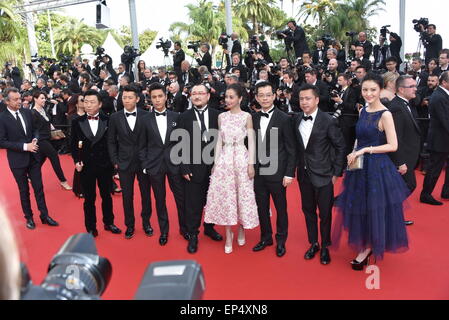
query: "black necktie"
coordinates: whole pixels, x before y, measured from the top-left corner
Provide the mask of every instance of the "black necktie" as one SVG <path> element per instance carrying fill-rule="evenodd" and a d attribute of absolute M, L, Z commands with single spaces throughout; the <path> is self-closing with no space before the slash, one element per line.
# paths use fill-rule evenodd
<path fill-rule="evenodd" d="M 155 112 L 156 116 L 166 116 L 167 112 L 165 111 L 161 113 L 157 112 Z"/>
<path fill-rule="evenodd" d="M 131 113 L 125 113 L 126 115 L 126 117 L 132 116 L 136 117 L 137 115 L 137 113 L 135 112 Z"/>
<path fill-rule="evenodd" d="M 195 110 L 198 114 L 200 120 L 201 126 L 201 138 L 203 141 L 203 137 L 206 130 L 206 127 L 204 118 L 204 114 L 207 110 L 208 109 L 207 107 L 201 110 L 194 108 Z"/>
<path fill-rule="evenodd" d="M 310 121 L 308 120 L 313 121 L 313 117 L 311 116 L 303 116 L 303 120 L 306 121 Z"/>
<path fill-rule="evenodd" d="M 19 112 L 18 111 L 15 113 L 16 117 L 16 121 L 24 134 L 26 134 L 25 131 L 24 127 L 23 126 L 19 116 Z"/>

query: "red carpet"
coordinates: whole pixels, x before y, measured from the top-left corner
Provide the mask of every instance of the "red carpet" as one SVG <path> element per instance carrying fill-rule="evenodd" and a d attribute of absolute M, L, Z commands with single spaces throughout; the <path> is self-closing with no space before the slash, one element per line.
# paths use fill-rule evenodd
<path fill-rule="evenodd" d="M 407 211 L 407 218 L 415 221 L 415 226 L 409 227 L 410 250 L 403 254 L 394 255 L 388 254 L 377 265 L 380 269 L 380 290 L 368 290 L 365 285 L 368 274 L 352 271 L 348 263 L 356 256 L 343 241 L 339 251 L 331 252 L 333 261 L 330 266 L 321 266 L 318 258 L 309 262 L 304 260 L 303 256 L 308 247 L 305 223 L 300 207 L 299 191 L 297 183 L 288 190 L 289 210 L 289 236 L 286 256 L 280 259 L 275 256 L 274 246 L 259 253 L 253 253 L 251 249 L 259 240 L 259 229 L 247 232 L 247 245 L 241 248 L 234 242 L 234 254 L 224 255 L 224 242 L 216 243 L 201 234 L 198 253 L 192 256 L 185 251 L 187 243 L 178 233 L 176 213 L 172 194 L 168 192 L 168 206 L 171 222 L 171 232 L 167 247 L 160 247 L 158 242 L 159 232 L 150 238 L 146 237 L 140 227 L 141 223 L 140 217 L 136 218 L 136 236 L 131 240 L 126 240 L 123 235 L 113 235 L 102 230 L 101 213 L 97 213 L 99 235 L 97 242 L 99 253 L 111 261 L 113 268 L 112 278 L 103 299 L 132 299 L 136 292 L 147 265 L 156 261 L 194 259 L 202 265 L 206 281 L 205 299 L 268 299 L 281 300 L 314 299 L 320 300 L 341 299 L 449 299 L 449 256 L 448 251 L 449 203 L 437 208 L 419 204 L 417 191 L 410 200 L 411 209 Z M 20 244 L 23 261 L 27 264 L 34 282 L 39 284 L 45 277 L 49 261 L 69 236 L 84 231 L 82 204 L 71 192 L 64 191 L 60 188 L 49 162 L 44 165 L 43 176 L 47 202 L 51 216 L 62 224 L 58 229 L 40 225 L 34 197 L 32 201 L 38 229 L 31 231 L 26 229 L 20 205 L 18 190 L 7 163 L 5 150 L 0 150 L 0 166 L 1 170 L 0 189 L 1 202 L 6 207 L 13 222 Z M 121 196 L 114 196 L 116 225 L 125 230 Z M 69 156 L 62 156 L 63 167 L 70 182 L 73 174 L 73 164 Z M 154 229 L 158 230 L 154 202 L 151 222 Z M 420 191 L 423 177 L 418 173 L 418 191 Z M 140 211 L 139 199 L 136 199 L 136 213 Z M 441 193 L 441 180 L 434 195 Z M 217 228 L 223 235 L 225 229 Z"/>

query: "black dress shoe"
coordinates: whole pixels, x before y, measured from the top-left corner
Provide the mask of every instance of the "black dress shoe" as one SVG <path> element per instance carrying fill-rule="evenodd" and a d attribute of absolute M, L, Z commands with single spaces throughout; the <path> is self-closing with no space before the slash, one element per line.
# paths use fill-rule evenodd
<path fill-rule="evenodd" d="M 93 236 L 94 238 L 98 237 L 98 232 L 95 228 L 94 230 L 88 230 L 87 232 Z"/>
<path fill-rule="evenodd" d="M 414 222 L 412 221 L 405 221 L 405 225 L 408 226 L 414 225 Z"/>
<path fill-rule="evenodd" d="M 26 222 L 26 227 L 31 230 L 34 230 L 36 227 L 34 220 L 31 218 L 32 219 L 27 219 Z"/>
<path fill-rule="evenodd" d="M 119 228 L 112 224 L 112 225 L 105 226 L 104 229 L 104 230 L 109 231 L 114 234 L 121 234 L 122 232 Z"/>
<path fill-rule="evenodd" d="M 127 239 L 131 239 L 134 235 L 135 229 L 132 227 L 129 228 L 128 227 L 125 233 L 125 238 Z"/>
<path fill-rule="evenodd" d="M 420 202 L 427 204 L 436 206 L 440 206 L 444 204 L 443 203 L 435 199 L 430 195 L 424 195 L 426 196 L 421 195 L 420 200 Z"/>
<path fill-rule="evenodd" d="M 144 231 L 147 236 L 149 237 L 153 236 L 154 232 L 154 231 L 151 226 L 148 225 L 144 225 L 143 228 Z"/>
<path fill-rule="evenodd" d="M 212 239 L 212 240 L 217 241 L 222 241 L 223 239 L 223 237 L 217 232 L 214 229 L 204 230 L 204 234 Z"/>
<path fill-rule="evenodd" d="M 277 245 L 276 251 L 276 255 L 279 257 L 283 257 L 286 253 L 286 250 L 285 245 Z"/>
<path fill-rule="evenodd" d="M 42 224 L 52 226 L 59 226 L 59 224 L 50 217 L 48 216 L 44 217 L 41 217 L 41 220 Z"/>
<path fill-rule="evenodd" d="M 260 241 L 253 249 L 254 252 L 258 252 L 264 250 L 267 246 L 271 246 L 273 245 L 273 241 L 271 240 L 267 241 Z"/>
<path fill-rule="evenodd" d="M 198 236 L 196 235 L 191 235 L 189 239 L 187 250 L 189 253 L 193 254 L 197 252 L 198 248 Z"/>
<path fill-rule="evenodd" d="M 320 245 L 318 243 L 314 243 L 306 253 L 304 257 L 306 261 L 307 260 L 310 260 L 314 258 L 317 252 L 318 253 L 320 250 Z"/>
<path fill-rule="evenodd" d="M 331 261 L 330 253 L 328 248 L 324 248 L 322 249 L 321 250 L 320 257 L 320 261 L 322 265 L 329 265 Z"/>
<path fill-rule="evenodd" d="M 159 243 L 161 246 L 165 246 L 167 244 L 168 240 L 168 235 L 166 234 L 162 234 L 159 239 Z"/>

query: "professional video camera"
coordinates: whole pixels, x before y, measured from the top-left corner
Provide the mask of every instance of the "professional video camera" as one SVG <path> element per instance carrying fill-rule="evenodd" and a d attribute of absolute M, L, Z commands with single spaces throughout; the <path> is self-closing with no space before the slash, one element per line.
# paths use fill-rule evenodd
<path fill-rule="evenodd" d="M 164 41 L 164 39 L 162 38 L 160 38 L 158 43 L 156 45 L 156 49 L 162 49 L 166 57 L 167 56 L 168 56 L 169 51 L 172 45 L 172 42 L 169 40 Z"/>
<path fill-rule="evenodd" d="M 421 33 L 422 31 L 420 27 L 420 25 L 423 25 L 425 30 L 426 28 L 427 30 L 429 23 L 429 19 L 427 18 L 420 18 L 419 20 L 417 19 L 412 20 L 412 22 L 414 25 L 414 30 L 417 32 Z"/>
<path fill-rule="evenodd" d="M 95 55 L 96 55 L 98 60 L 101 60 L 102 59 L 104 54 L 105 54 L 105 49 L 101 47 L 97 47 Z"/>
<path fill-rule="evenodd" d="M 197 53 L 200 46 L 201 46 L 200 41 L 189 41 L 189 46 L 188 44 L 187 48 L 192 50 L 196 53 Z"/>
<path fill-rule="evenodd" d="M 61 54 L 59 57 L 59 65 L 62 71 L 65 72 L 69 69 L 72 63 L 73 57 Z"/>
<path fill-rule="evenodd" d="M 380 35 L 384 38 L 386 39 L 387 38 L 387 34 L 388 34 L 391 32 L 387 29 L 392 26 L 390 25 L 385 25 L 387 26 L 383 26 L 380 30 Z"/>
<path fill-rule="evenodd" d="M 134 60 L 141 55 L 139 51 L 135 48 L 130 46 L 125 46 L 124 48 L 124 52 L 121 57 L 121 62 L 125 64 L 129 65 L 133 64 Z"/>
<path fill-rule="evenodd" d="M 262 59 L 258 59 L 254 61 L 254 68 L 259 71 L 264 69 L 268 64 L 268 62 L 266 60 Z"/>
<path fill-rule="evenodd" d="M 219 44 L 220 45 L 221 45 L 224 50 L 227 50 L 228 48 L 228 38 L 229 38 L 228 36 L 225 32 L 221 34 L 218 40 Z"/>

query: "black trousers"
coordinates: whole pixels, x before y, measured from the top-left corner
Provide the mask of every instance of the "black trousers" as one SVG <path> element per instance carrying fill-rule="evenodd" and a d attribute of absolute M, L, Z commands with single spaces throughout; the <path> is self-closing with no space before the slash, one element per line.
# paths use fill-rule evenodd
<path fill-rule="evenodd" d="M 82 188 L 84 195 L 84 204 L 85 226 L 88 231 L 96 229 L 96 208 L 95 204 L 96 198 L 96 189 L 97 183 L 102 201 L 102 205 L 103 221 L 104 225 L 112 225 L 114 221 L 113 207 L 111 193 L 112 185 L 111 180 L 112 172 L 112 168 L 105 168 L 97 166 L 85 166 L 81 172 L 80 176 Z"/>
<path fill-rule="evenodd" d="M 168 213 L 166 203 L 166 179 L 168 178 L 169 185 L 175 199 L 178 215 L 178 220 L 180 232 L 184 234 L 187 230 L 185 219 L 185 200 L 184 180 L 180 174 L 176 174 L 174 175 L 168 172 L 162 172 L 155 175 L 150 175 L 149 177 L 155 198 L 159 226 L 161 234 L 169 234 L 169 224 Z"/>
<path fill-rule="evenodd" d="M 47 158 L 49 158 L 54 171 L 61 183 L 68 180 L 65 177 L 61 166 L 59 157 L 57 152 L 49 140 L 42 140 L 40 141 L 39 142 L 39 148 L 41 155 L 41 167 L 45 162 Z"/>
<path fill-rule="evenodd" d="M 122 190 L 122 197 L 125 220 L 125 225 L 129 228 L 135 228 L 134 201 L 134 183 L 137 175 L 141 197 L 141 202 L 142 210 L 141 212 L 142 222 L 144 226 L 150 225 L 150 219 L 152 210 L 151 207 L 151 186 L 148 177 L 139 169 L 134 170 L 119 170 L 120 183 Z"/>
<path fill-rule="evenodd" d="M 408 169 L 406 174 L 402 176 L 407 186 L 410 191 L 410 195 L 415 191 L 417 187 L 417 183 L 416 179 L 415 170 L 416 165 L 414 166 L 410 164 L 407 164 Z"/>
<path fill-rule="evenodd" d="M 300 183 L 300 187 L 302 204 L 302 209 L 305 216 L 309 243 L 312 244 L 318 243 L 318 224 L 317 209 L 319 209 L 320 225 L 321 243 L 323 248 L 329 247 L 331 244 L 332 211 L 334 199 L 334 184 L 331 182 L 326 186 L 318 188 L 313 185 L 306 174 L 305 177 Z"/>
<path fill-rule="evenodd" d="M 260 222 L 261 232 L 261 241 L 271 241 L 273 233 L 272 228 L 270 214 L 270 196 L 272 197 L 276 210 L 277 215 L 276 226 L 276 240 L 279 245 L 285 245 L 288 235 L 288 217 L 287 208 L 286 189 L 281 182 L 269 182 L 262 176 L 256 175 L 254 183 L 255 196 L 258 209 L 258 214 Z"/>
<path fill-rule="evenodd" d="M 209 175 L 207 178 L 201 182 L 185 181 L 184 185 L 185 195 L 185 224 L 187 228 L 187 232 L 191 235 L 198 235 L 203 213 L 204 206 L 206 205 L 207 199 L 207 194 L 209 186 Z M 213 228 L 214 224 L 203 223 L 205 231 Z"/>
<path fill-rule="evenodd" d="M 11 168 L 11 170 L 18 186 L 20 195 L 21 204 L 25 219 L 31 219 L 33 215 L 30 198 L 30 191 L 28 179 L 30 178 L 38 208 L 40 212 L 40 217 L 44 218 L 48 216 L 48 211 L 45 199 L 44 190 L 42 181 L 41 166 L 39 161 L 34 158 L 34 156 L 31 156 L 29 166 L 25 168 Z"/>
<path fill-rule="evenodd" d="M 424 182 L 423 189 L 421 194 L 422 196 L 431 195 L 433 192 L 440 175 L 448 159 L 449 153 L 444 153 L 430 151 L 430 164 L 428 168 Z M 442 194 L 441 194 L 443 198 L 449 198 L 449 170 L 447 167 L 446 170 L 444 185 L 442 190 Z"/>
<path fill-rule="evenodd" d="M 343 124 L 341 126 L 341 130 L 344 138 L 345 144 L 345 168 L 347 165 L 347 158 L 346 156 L 353 152 L 354 147 L 356 139 L 356 127 L 354 126 L 350 126 Z"/>

